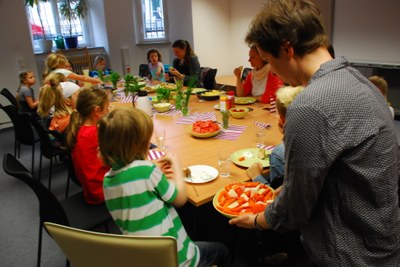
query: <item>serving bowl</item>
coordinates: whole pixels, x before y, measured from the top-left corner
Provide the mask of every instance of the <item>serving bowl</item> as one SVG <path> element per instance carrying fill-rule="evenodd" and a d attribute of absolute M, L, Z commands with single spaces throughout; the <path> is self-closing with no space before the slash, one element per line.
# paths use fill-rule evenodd
<path fill-rule="evenodd" d="M 196 94 L 199 99 L 209 101 L 218 100 L 220 97 L 221 91 L 217 90 L 209 90 L 205 91 L 197 93 Z"/>
<path fill-rule="evenodd" d="M 229 111 L 230 115 L 234 118 L 238 119 L 242 119 L 246 116 L 249 111 L 249 109 L 247 108 L 240 108 L 234 107 L 236 108 L 231 108 Z"/>
<path fill-rule="evenodd" d="M 153 104 L 153 105 L 156 111 L 160 113 L 168 111 L 171 109 L 171 103 L 157 103 Z"/>

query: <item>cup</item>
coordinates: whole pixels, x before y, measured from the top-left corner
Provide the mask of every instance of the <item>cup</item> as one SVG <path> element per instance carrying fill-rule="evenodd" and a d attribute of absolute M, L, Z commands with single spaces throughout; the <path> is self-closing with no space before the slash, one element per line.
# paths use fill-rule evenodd
<path fill-rule="evenodd" d="M 177 78 L 179 77 L 174 77 L 174 81 L 176 85 L 178 90 L 180 90 L 183 86 L 183 79 Z"/>
<path fill-rule="evenodd" d="M 222 177 L 229 177 L 230 175 L 230 167 L 231 163 L 230 156 L 231 153 L 229 151 L 223 150 L 218 152 L 218 157 L 219 175 Z"/>
<path fill-rule="evenodd" d="M 260 130 L 256 130 L 255 134 L 256 138 L 256 143 L 258 147 L 260 144 L 260 146 L 264 145 L 266 133 L 266 130 L 264 129 Z"/>
<path fill-rule="evenodd" d="M 221 111 L 223 125 L 223 129 L 228 129 L 229 127 L 229 111 Z"/>
<path fill-rule="evenodd" d="M 165 129 L 161 128 L 163 129 L 156 129 L 155 132 L 156 143 L 160 151 L 165 152 L 166 148 L 166 143 L 165 139 L 166 137 L 166 133 Z"/>

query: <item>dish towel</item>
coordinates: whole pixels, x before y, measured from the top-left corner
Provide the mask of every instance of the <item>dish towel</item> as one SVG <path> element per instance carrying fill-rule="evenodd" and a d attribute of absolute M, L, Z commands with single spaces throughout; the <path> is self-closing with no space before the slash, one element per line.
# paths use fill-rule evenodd
<path fill-rule="evenodd" d="M 274 146 L 268 146 L 260 144 L 257 144 L 257 147 L 260 148 L 264 148 L 266 150 L 272 150 L 276 147 Z"/>
<path fill-rule="evenodd" d="M 192 114 L 191 114 L 188 116 L 183 116 L 178 118 L 176 123 L 179 124 L 192 124 L 197 121 L 202 120 L 209 120 L 216 121 L 216 116 L 214 112 L 208 112 L 202 113 L 196 112 Z"/>
<path fill-rule="evenodd" d="M 234 141 L 238 139 L 242 133 L 247 127 L 248 126 L 233 125 L 229 125 L 229 128 L 227 129 L 222 129 L 222 131 L 217 135 L 213 138 L 219 139 L 226 140 L 232 140 Z"/>
<path fill-rule="evenodd" d="M 166 153 L 156 150 L 149 150 L 148 157 L 149 160 L 155 160 L 164 156 L 165 154 Z"/>
<path fill-rule="evenodd" d="M 271 127 L 273 125 L 262 122 L 254 121 L 254 124 L 257 126 L 262 129 L 267 129 Z"/>

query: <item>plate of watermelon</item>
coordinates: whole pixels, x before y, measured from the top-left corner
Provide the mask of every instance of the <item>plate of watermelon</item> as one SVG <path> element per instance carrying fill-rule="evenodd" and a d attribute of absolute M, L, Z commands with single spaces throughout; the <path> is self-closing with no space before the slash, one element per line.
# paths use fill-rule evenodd
<path fill-rule="evenodd" d="M 213 206 L 218 212 L 227 217 L 232 218 L 245 214 L 254 214 L 262 212 L 275 198 L 275 190 L 268 186 L 268 185 L 257 182 L 236 182 L 227 185 L 216 193 L 213 199 Z"/>
<path fill-rule="evenodd" d="M 218 135 L 221 131 L 221 126 L 217 123 L 211 120 L 199 120 L 194 123 L 187 128 L 187 131 L 193 136 L 197 138 L 209 138 Z"/>

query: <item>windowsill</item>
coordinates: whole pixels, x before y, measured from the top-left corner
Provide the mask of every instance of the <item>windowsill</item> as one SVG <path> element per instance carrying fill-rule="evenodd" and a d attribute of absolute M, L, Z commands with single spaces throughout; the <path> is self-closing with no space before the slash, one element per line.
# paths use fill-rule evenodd
<path fill-rule="evenodd" d="M 62 51 L 73 51 L 73 50 L 85 48 L 85 47 L 86 46 L 81 46 L 83 47 L 79 47 L 72 49 L 52 49 L 52 51 L 48 52 L 34 52 L 34 55 L 48 55 L 50 53 L 56 53 Z M 105 48 L 103 47 L 86 47 L 88 50 L 101 49 Z"/>
<path fill-rule="evenodd" d="M 168 45 L 172 43 L 168 40 L 152 40 L 150 41 L 140 41 L 136 43 L 139 46 L 153 45 L 156 44 L 168 44 Z"/>

